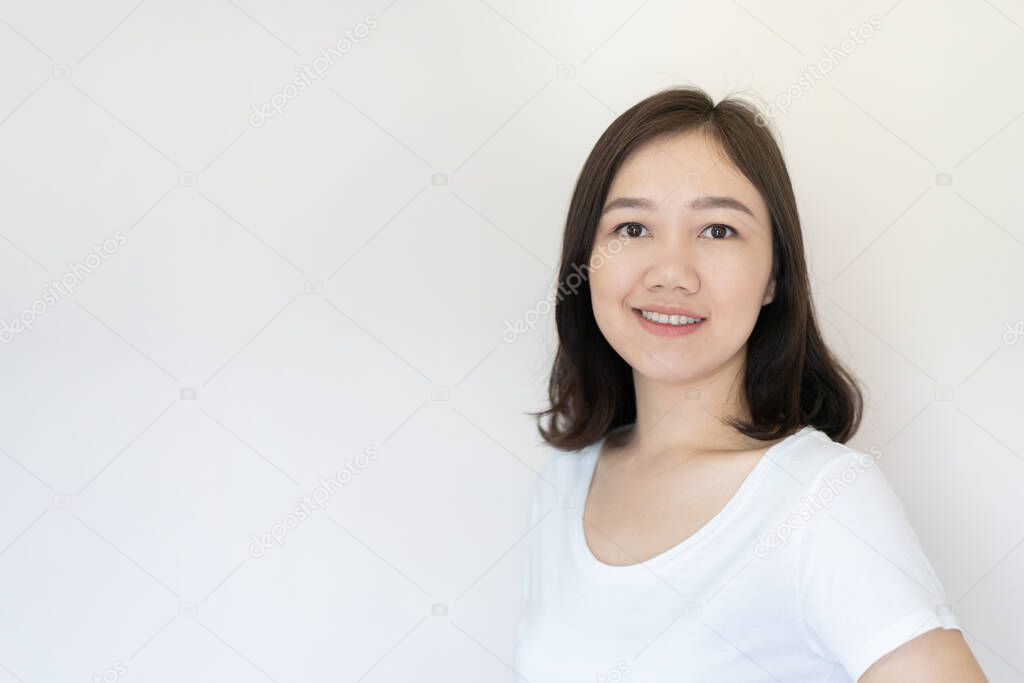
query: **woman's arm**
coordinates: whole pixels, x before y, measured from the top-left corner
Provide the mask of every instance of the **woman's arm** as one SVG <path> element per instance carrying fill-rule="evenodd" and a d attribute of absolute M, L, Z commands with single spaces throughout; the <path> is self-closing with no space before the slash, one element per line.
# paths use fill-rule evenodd
<path fill-rule="evenodd" d="M 958 683 L 987 683 L 987 679 L 959 629 L 935 628 L 905 643 L 876 661 L 859 679 L 857 683 L 903 683 L 907 681 L 924 681 L 935 682 L 954 681 Z"/>

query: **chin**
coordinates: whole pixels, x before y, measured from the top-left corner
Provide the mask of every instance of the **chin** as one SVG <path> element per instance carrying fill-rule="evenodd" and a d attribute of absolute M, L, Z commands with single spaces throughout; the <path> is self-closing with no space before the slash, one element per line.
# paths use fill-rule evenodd
<path fill-rule="evenodd" d="M 652 353 L 646 354 L 638 358 L 635 352 L 628 357 L 623 355 L 624 360 L 632 367 L 634 372 L 646 378 L 660 382 L 673 383 L 685 382 L 692 378 L 697 377 L 699 368 L 692 362 L 686 362 L 683 358 L 676 356 L 669 358 Z"/>

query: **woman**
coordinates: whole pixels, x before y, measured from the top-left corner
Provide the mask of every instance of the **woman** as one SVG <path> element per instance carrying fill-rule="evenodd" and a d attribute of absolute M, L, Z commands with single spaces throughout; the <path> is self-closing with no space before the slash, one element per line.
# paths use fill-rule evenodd
<path fill-rule="evenodd" d="M 563 245 L 556 319 L 560 344 L 550 383 L 550 423 L 540 434 L 556 450 L 545 466 L 535 491 L 514 667 L 520 679 L 532 683 L 714 681 L 831 681 L 986 680 L 962 635 L 941 584 L 876 459 L 843 445 L 859 427 L 863 402 L 855 381 L 828 352 L 814 319 L 795 197 L 780 150 L 754 107 L 734 98 L 715 104 L 700 89 L 663 90 L 622 113 L 600 138 L 582 169 L 570 206 Z"/>

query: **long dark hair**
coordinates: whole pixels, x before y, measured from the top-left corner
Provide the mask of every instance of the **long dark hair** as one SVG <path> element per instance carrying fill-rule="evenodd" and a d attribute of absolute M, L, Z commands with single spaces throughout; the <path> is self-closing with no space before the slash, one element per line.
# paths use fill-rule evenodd
<path fill-rule="evenodd" d="M 700 88 L 684 87 L 663 90 L 634 105 L 615 119 L 593 147 L 580 173 L 570 203 L 563 240 L 558 280 L 560 293 L 555 309 L 559 346 L 548 384 L 550 408 L 528 415 L 550 418 L 546 427 L 538 420 L 538 429 L 545 442 L 563 450 L 579 450 L 637 418 L 632 369 L 607 342 L 596 323 L 586 274 L 602 208 L 613 178 L 629 153 L 647 141 L 696 130 L 710 135 L 736 167 L 758 189 L 768 207 L 772 222 L 774 299 L 762 308 L 748 341 L 743 387 L 751 421 L 728 417 L 727 423 L 747 436 L 764 441 L 780 439 L 805 426 L 813 426 L 843 444 L 858 430 L 864 403 L 855 379 L 829 351 L 823 340 L 814 315 L 797 206 L 786 165 L 766 120 L 755 105 L 728 96 L 717 104 Z M 563 296 L 566 284 L 575 281 L 572 296 Z"/>

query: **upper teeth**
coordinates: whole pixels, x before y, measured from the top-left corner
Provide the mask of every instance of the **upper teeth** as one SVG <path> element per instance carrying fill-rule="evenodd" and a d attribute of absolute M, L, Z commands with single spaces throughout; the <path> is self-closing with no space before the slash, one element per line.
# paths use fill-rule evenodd
<path fill-rule="evenodd" d="M 642 310 L 641 313 L 643 317 L 649 320 L 661 323 L 666 323 L 676 325 L 690 324 L 704 320 L 704 318 L 693 318 L 681 315 L 669 315 L 648 311 Z"/>

